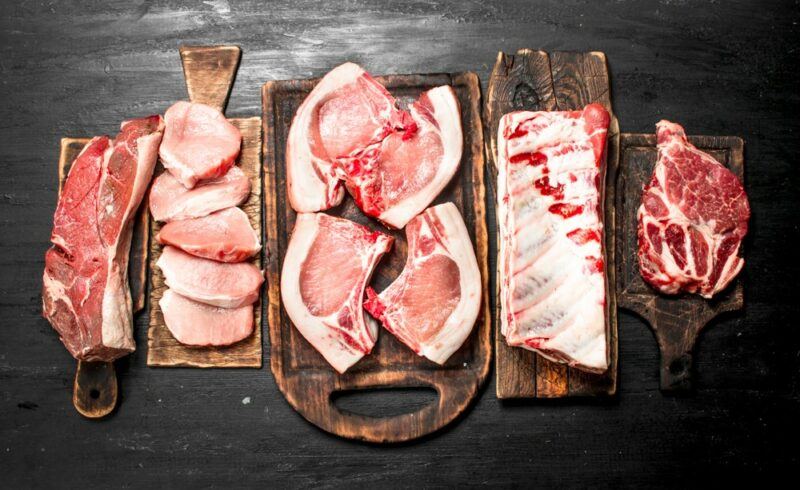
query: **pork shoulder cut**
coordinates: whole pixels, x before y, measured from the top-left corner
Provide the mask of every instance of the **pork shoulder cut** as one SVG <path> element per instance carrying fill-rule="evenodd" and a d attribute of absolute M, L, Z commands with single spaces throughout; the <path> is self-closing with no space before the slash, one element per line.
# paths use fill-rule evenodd
<path fill-rule="evenodd" d="M 391 247 L 394 238 L 345 219 L 333 217 L 323 213 L 299 213 L 297 217 L 284 261 L 281 277 L 281 296 L 284 308 L 292 322 L 305 339 L 341 374 L 372 350 L 377 338 L 377 324 L 364 315 L 363 304 L 364 291 L 379 260 Z"/>
<path fill-rule="evenodd" d="M 165 113 L 165 128 L 163 140 L 159 152 L 163 165 L 187 188 L 193 188 L 198 181 L 222 177 L 234 163 L 239 154 L 242 138 L 240 131 L 228 121 L 220 111 L 204 104 L 179 101 L 171 106 Z"/>
<path fill-rule="evenodd" d="M 603 196 L 606 138 L 610 117 L 607 111 L 599 104 L 590 104 L 581 111 L 517 112 L 506 114 L 500 121 L 498 132 L 498 232 L 499 236 L 498 279 L 500 284 L 501 330 L 508 345 L 532 350 L 549 359 L 589 371 L 600 372 L 607 370 L 608 360 L 606 329 L 606 269 L 604 255 Z"/>
<path fill-rule="evenodd" d="M 747 232 L 750 209 L 745 190 L 736 176 L 710 155 L 699 150 L 687 140 L 684 130 L 680 125 L 662 120 L 656 126 L 658 158 L 651 180 L 643 192 L 641 205 L 638 211 L 638 254 L 641 274 L 645 281 L 663 293 L 674 294 L 684 291 L 710 298 L 727 286 L 740 271 L 744 263 L 739 254 L 740 245 Z"/>
<path fill-rule="evenodd" d="M 370 314 L 381 321 L 384 327 L 415 352 L 439 364 L 443 364 L 464 342 L 472 330 L 480 309 L 481 301 L 482 280 L 468 231 L 455 204 L 445 203 L 428 209 L 411 220 L 406 227 L 408 251 L 405 267 L 395 281 L 378 295 L 372 288 L 367 289 L 368 300 L 363 305 Z"/>
<path fill-rule="evenodd" d="M 149 203 L 151 215 L 156 221 L 165 222 L 205 216 L 219 210 L 240 205 L 248 199 L 251 189 L 251 182 L 247 175 L 237 166 L 233 166 L 221 177 L 198 182 L 193 189 L 187 189 L 170 172 L 163 172 L 155 178 L 150 191 Z"/>
<path fill-rule="evenodd" d="M 64 345 L 75 358 L 88 361 L 111 361 L 133 351 L 135 347 L 132 328 L 132 307 L 127 274 L 133 219 L 153 174 L 164 125 L 160 115 L 122 122 L 120 133 L 113 141 L 106 136 L 92 138 L 72 164 L 56 209 L 51 237 L 52 247 L 46 252 L 42 294 L 44 315 L 59 334 Z"/>
<path fill-rule="evenodd" d="M 169 222 L 162 227 L 157 236 L 157 241 L 162 244 L 174 246 L 192 255 L 222 262 L 241 262 L 255 255 L 261 248 L 258 235 L 251 225 L 247 214 L 238 207 L 230 207 L 203 217 Z"/>
<path fill-rule="evenodd" d="M 255 265 L 246 262 L 236 263 L 223 263 L 193 256 L 171 246 L 165 246 L 156 264 L 163 272 L 166 285 L 181 295 L 198 302 L 225 308 L 235 308 L 254 303 L 258 298 L 260 287 L 264 280 L 263 274 Z"/>
<path fill-rule="evenodd" d="M 232 308 L 223 308 L 194 301 L 168 289 L 164 293 L 159 302 L 166 326 L 177 341 L 185 345 L 202 346 L 224 346 L 238 342 L 250 336 L 253 331 L 253 304 Z"/>
<path fill-rule="evenodd" d="M 461 158 L 463 143 L 459 103 L 451 86 L 437 87 L 426 92 L 406 110 L 398 109 L 396 101 L 385 88 L 360 67 L 352 63 L 346 63 L 329 72 L 315 87 L 296 112 L 289 134 L 287 145 L 287 177 L 289 200 L 297 212 L 312 212 L 330 208 L 341 202 L 343 195 L 342 180 L 363 212 L 395 228 L 401 228 L 412 218 L 425 209 L 449 182 L 457 170 Z"/>

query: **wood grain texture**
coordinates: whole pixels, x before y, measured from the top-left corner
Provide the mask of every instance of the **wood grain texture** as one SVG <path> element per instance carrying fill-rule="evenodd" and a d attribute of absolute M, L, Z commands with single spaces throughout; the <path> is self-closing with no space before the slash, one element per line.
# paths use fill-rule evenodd
<path fill-rule="evenodd" d="M 452 85 L 461 104 L 464 150 L 459 171 L 433 204 L 451 201 L 458 207 L 464 219 L 475 247 L 483 284 L 482 308 L 472 333 L 461 348 L 441 367 L 415 354 L 382 328 L 373 352 L 342 375 L 335 372 L 293 326 L 281 305 L 279 274 L 296 215 L 286 200 L 285 146 L 289 128 L 296 109 L 316 84 L 318 80 L 304 80 L 269 82 L 263 86 L 264 158 L 268 294 L 269 298 L 268 317 L 271 345 L 271 367 L 277 383 L 287 400 L 303 417 L 324 430 L 343 437 L 374 442 L 400 442 L 415 439 L 441 429 L 464 411 L 474 398 L 488 374 L 491 355 L 487 254 L 488 250 L 485 215 L 484 168 L 479 81 L 474 73 L 427 75 L 393 75 L 375 78 L 404 104 L 414 100 L 423 92 L 438 85 Z M 338 407 L 333 398 L 339 393 L 369 389 L 425 387 L 436 390 L 438 400 L 411 412 L 383 417 L 346 411 Z M 379 291 L 389 285 L 404 268 L 407 243 L 403 230 L 388 231 L 362 214 L 348 195 L 343 204 L 328 212 L 394 235 L 395 247 L 379 263 L 373 275 L 372 285 Z"/>
<path fill-rule="evenodd" d="M 260 300 L 254 304 L 254 331 L 252 335 L 241 341 L 226 347 L 198 347 L 181 344 L 173 337 L 165 323 L 159 302 L 167 288 L 161 270 L 155 266 L 163 248 L 154 238 L 150 244 L 150 308 L 148 338 L 147 365 L 153 367 L 238 368 L 260 368 L 262 364 L 262 335 L 261 328 L 262 308 Z M 184 74 L 191 101 L 205 103 L 224 111 L 232 86 L 241 52 L 237 46 L 182 46 L 180 52 Z M 248 216 L 253 229 L 260 233 L 262 229 L 261 138 L 261 121 L 258 117 L 228 119 L 231 123 L 239 129 L 242 135 L 242 145 L 237 164 L 251 180 L 251 190 L 249 198 L 240 206 Z M 161 224 L 151 219 L 151 235 L 156 238 L 161 228 Z M 263 250 L 249 261 L 261 269 Z M 163 165 L 158 164 L 156 174 L 164 171 Z"/>
<path fill-rule="evenodd" d="M 606 324 L 610 364 L 607 372 L 603 374 L 589 373 L 554 362 L 525 349 L 508 347 L 500 330 L 500 321 L 495 324 L 496 384 L 498 398 L 560 398 L 570 396 L 614 395 L 616 391 L 617 369 L 617 321 L 615 292 L 615 276 L 613 239 L 615 223 L 613 192 L 615 171 L 612 167 L 617 151 L 619 128 L 611 106 L 610 83 L 605 55 L 599 52 L 582 53 L 576 52 L 548 52 L 520 49 L 514 56 L 499 52 L 491 75 L 484 107 L 486 154 L 490 163 L 492 199 L 497 200 L 496 178 L 497 130 L 503 114 L 517 110 L 578 110 L 590 103 L 597 102 L 604 106 L 613 117 L 609 128 L 606 153 L 606 184 L 602 195 L 606 236 L 605 250 L 607 267 L 607 301 Z M 497 319 L 501 313 L 501 306 L 496 302 L 495 311 Z M 495 294 L 499 298 L 500 286 L 498 282 Z"/>
<path fill-rule="evenodd" d="M 694 345 L 699 334 L 710 321 L 723 313 L 740 310 L 744 307 L 743 282 L 741 274 L 723 291 L 710 300 L 694 295 L 686 294 L 671 296 L 660 294 L 645 283 L 640 274 L 637 252 L 637 212 L 641 203 L 642 189 L 650 181 L 657 159 L 657 144 L 655 135 L 637 134 L 622 134 L 620 141 L 619 166 L 616 207 L 617 213 L 621 218 L 615 241 L 616 252 L 620 259 L 617 263 L 619 305 L 642 316 L 653 330 L 661 353 L 660 372 L 660 387 L 663 392 L 674 394 L 684 394 L 692 389 L 692 365 Z M 740 137 L 712 136 L 690 136 L 689 141 L 699 149 L 710 154 L 730 170 L 744 183 L 744 142 Z M 742 247 L 739 254 L 745 254 Z"/>

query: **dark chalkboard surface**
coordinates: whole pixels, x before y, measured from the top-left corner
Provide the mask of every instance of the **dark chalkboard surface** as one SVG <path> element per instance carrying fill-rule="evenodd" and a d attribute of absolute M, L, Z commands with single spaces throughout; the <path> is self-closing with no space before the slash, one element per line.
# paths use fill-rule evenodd
<path fill-rule="evenodd" d="M 252 0 L 75 2 L 7 2 L 0 17 L 0 113 L 4 138 L 0 150 L 0 319 L 0 466 L 6 487 L 224 487 L 236 482 L 253 486 L 444 486 L 455 483 L 554 486 L 673 486 L 760 478 L 760 484 L 798 464 L 796 441 L 800 378 L 796 244 L 800 242 L 797 214 L 800 204 L 798 61 L 800 8 L 790 0 L 670 1 L 644 0 L 597 2 L 550 0 L 377 2 L 301 0 L 266 2 Z M 331 436 L 307 423 L 285 401 L 268 370 L 151 369 L 146 367 L 147 316 L 137 317 L 138 352 L 116 364 L 120 388 L 119 410 L 100 422 L 85 420 L 75 412 L 70 399 L 74 362 L 41 315 L 41 276 L 57 191 L 56 167 L 61 136 L 115 133 L 122 119 L 163 111 L 187 93 L 176 52 L 179 45 L 237 44 L 244 52 L 226 113 L 229 117 L 254 117 L 261 113 L 260 88 L 266 80 L 314 78 L 349 59 L 378 74 L 477 71 L 484 90 L 498 50 L 601 51 L 607 55 L 615 111 L 622 133 L 652 133 L 656 121 L 665 116 L 683 124 L 690 134 L 735 135 L 745 139 L 746 181 L 753 212 L 745 259 L 746 303 L 743 312 L 719 316 L 700 336 L 694 352 L 694 395 L 682 398 L 664 397 L 659 390 L 659 353 L 651 330 L 636 316 L 619 311 L 619 391 L 614 399 L 497 402 L 493 375 L 467 414 L 434 436 L 397 447 L 376 447 Z M 414 410 L 432 397 L 398 390 L 371 397 L 343 397 L 337 402 L 347 410 L 380 413 Z M 488 202 L 490 270 L 494 270 L 494 210 Z M 269 349 L 264 349 L 263 365 L 270 365 Z"/>

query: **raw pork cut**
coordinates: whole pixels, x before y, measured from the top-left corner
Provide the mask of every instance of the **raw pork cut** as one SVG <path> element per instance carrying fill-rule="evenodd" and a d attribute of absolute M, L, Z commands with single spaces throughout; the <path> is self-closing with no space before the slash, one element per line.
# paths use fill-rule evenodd
<path fill-rule="evenodd" d="M 63 343 L 75 358 L 88 361 L 111 361 L 133 351 L 135 347 L 132 331 L 132 306 L 127 275 L 133 218 L 151 179 L 164 126 L 160 115 L 122 122 L 120 134 L 112 141 L 106 136 L 93 138 L 83 149 L 72 165 L 56 209 L 51 237 L 52 247 L 46 252 L 43 282 L 43 313 L 60 336 Z"/>
<path fill-rule="evenodd" d="M 165 246 L 156 264 L 162 271 L 166 285 L 183 296 L 196 301 L 225 308 L 235 308 L 253 303 L 258 299 L 259 289 L 264 280 L 262 272 L 251 263 L 222 263 L 192 256 L 172 246 Z"/>
<path fill-rule="evenodd" d="M 221 177 L 231 168 L 239 154 L 242 138 L 240 131 L 228 121 L 220 111 L 204 104 L 179 101 L 170 107 L 164 115 L 166 126 L 162 143 L 159 152 L 163 165 L 187 188 L 193 188 L 199 180 Z"/>
<path fill-rule="evenodd" d="M 451 86 L 442 86 L 427 91 L 406 111 L 398 109 L 395 100 L 388 91 L 359 66 L 347 62 L 329 72 L 317 85 L 297 111 L 290 130 L 287 146 L 287 174 L 289 198 L 293 208 L 299 212 L 310 212 L 327 209 L 340 203 L 343 195 L 341 178 L 363 212 L 399 229 L 429 205 L 447 184 L 457 170 L 461 158 L 463 142 L 459 103 Z"/>
<path fill-rule="evenodd" d="M 238 342 L 250 336 L 253 331 L 253 304 L 230 309 L 212 306 L 189 299 L 169 289 L 164 292 L 159 304 L 166 324 L 174 338 L 182 344 L 198 346 L 224 346 Z"/>
<path fill-rule="evenodd" d="M 336 370 L 342 373 L 371 351 L 377 338 L 377 325 L 365 316 L 362 306 L 365 288 L 378 261 L 391 247 L 394 238 L 345 219 L 332 217 L 323 213 L 298 213 L 284 261 L 281 278 L 281 295 L 284 307 L 293 324 Z"/>
<path fill-rule="evenodd" d="M 643 278 L 662 293 L 675 294 L 681 291 L 696 293 L 708 298 L 724 289 L 739 272 L 744 262 L 739 256 L 740 245 L 747 232 L 750 208 L 743 186 L 734 174 L 709 155 L 699 150 L 688 142 L 683 127 L 667 121 L 660 121 L 657 125 L 658 160 L 651 180 L 644 190 L 638 214 L 638 234 L 640 270 Z"/>
<path fill-rule="evenodd" d="M 238 205 L 246 201 L 250 194 L 251 182 L 247 175 L 237 166 L 232 166 L 224 176 L 199 182 L 193 189 L 186 189 L 170 172 L 163 172 L 155 178 L 150 191 L 149 204 L 152 217 L 157 221 L 165 222 L 205 216 L 219 210 Z"/>
<path fill-rule="evenodd" d="M 455 204 L 446 203 L 428 209 L 407 224 L 408 253 L 404 270 L 392 284 L 378 295 L 370 287 L 367 291 L 368 300 L 364 304 L 365 309 L 382 323 L 392 333 L 415 352 L 441 365 L 462 345 L 472 330 L 480 309 L 482 281 L 468 231 Z"/>
<path fill-rule="evenodd" d="M 203 217 L 169 222 L 163 226 L 157 236 L 158 243 L 175 246 L 192 255 L 222 262 L 241 262 L 255 255 L 261 248 L 258 235 L 252 227 L 246 213 L 239 208 L 231 207 Z"/>
<path fill-rule="evenodd" d="M 557 112 L 513 112 L 501 118 L 498 133 L 498 215 L 500 241 L 499 266 L 501 329 L 508 345 L 521 347 L 535 351 L 549 359 L 590 371 L 606 371 L 608 363 L 605 314 L 606 294 L 602 192 L 605 171 L 604 152 L 610 115 L 601 105 L 591 103 L 581 111 Z"/>

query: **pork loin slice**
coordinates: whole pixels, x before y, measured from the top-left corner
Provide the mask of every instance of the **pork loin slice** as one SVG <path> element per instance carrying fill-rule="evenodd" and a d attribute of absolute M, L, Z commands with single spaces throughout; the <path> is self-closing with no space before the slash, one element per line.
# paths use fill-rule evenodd
<path fill-rule="evenodd" d="M 168 289 L 164 293 L 159 303 L 167 327 L 175 339 L 182 344 L 197 346 L 224 346 L 238 342 L 250 336 L 253 331 L 253 305 L 250 304 L 235 308 L 223 308 L 194 301 Z"/>
<path fill-rule="evenodd" d="M 157 236 L 158 243 L 175 246 L 192 255 L 222 262 L 241 262 L 255 255 L 261 248 L 258 235 L 252 227 L 246 213 L 239 208 L 231 207 L 203 217 L 169 222 L 163 226 Z"/>
<path fill-rule="evenodd" d="M 341 374 L 372 350 L 377 338 L 377 325 L 365 316 L 362 306 L 365 288 L 378 261 L 391 247 L 394 238 L 345 219 L 332 217 L 323 213 L 300 213 L 297 218 L 284 261 L 281 278 L 281 295 L 284 308 L 297 329 L 322 355 Z"/>
<path fill-rule="evenodd" d="M 360 67 L 352 63 L 346 63 L 329 72 L 315 87 L 296 112 L 287 140 L 287 172 L 288 194 L 292 207 L 299 212 L 311 212 L 328 209 L 340 203 L 343 196 L 342 179 L 347 183 L 347 188 L 363 211 L 396 228 L 401 228 L 414 216 L 427 207 L 454 175 L 460 161 L 463 143 L 459 105 L 454 91 L 450 86 L 437 87 L 425 93 L 407 111 L 399 109 L 395 100 L 388 91 Z"/>
<path fill-rule="evenodd" d="M 52 246 L 46 253 L 42 295 L 44 315 L 59 334 L 64 345 L 75 358 L 88 361 L 111 361 L 135 350 L 132 325 L 132 307 L 127 274 L 133 219 L 153 174 L 164 125 L 160 115 L 123 122 L 120 133 L 113 141 L 105 136 L 93 138 L 84 148 L 72 164 L 56 209 L 51 237 Z"/>
<path fill-rule="evenodd" d="M 667 121 L 657 123 L 658 160 L 650 182 L 643 191 L 642 203 L 638 211 L 638 253 L 641 276 L 653 287 L 666 294 L 676 294 L 683 291 L 709 298 L 725 288 L 739 273 L 745 261 L 738 255 L 741 243 L 747 233 L 750 209 L 745 190 L 736 176 L 711 156 L 689 143 L 682 126 Z"/>
<path fill-rule="evenodd" d="M 150 191 L 149 203 L 151 214 L 156 221 L 165 222 L 205 216 L 219 210 L 240 205 L 249 198 L 251 187 L 251 182 L 247 175 L 237 166 L 233 166 L 221 177 L 198 182 L 194 188 L 188 190 L 170 172 L 162 172 L 154 181 Z"/>
<path fill-rule="evenodd" d="M 240 131 L 228 121 L 220 111 L 204 104 L 179 101 L 171 106 L 165 113 L 166 126 L 162 143 L 159 152 L 163 165 L 187 188 L 193 188 L 198 181 L 222 176 L 231 168 L 239 154 L 242 138 Z"/>
<path fill-rule="evenodd" d="M 593 372 L 604 372 L 608 365 L 606 326 L 606 287 L 603 214 L 604 153 L 610 116 L 600 104 L 590 104 L 581 111 L 511 112 L 501 119 L 498 131 L 498 233 L 499 237 L 498 280 L 500 284 L 501 330 L 508 345 L 532 350 L 549 359 Z"/>
<path fill-rule="evenodd" d="M 252 263 L 222 263 L 193 256 L 171 246 L 165 246 L 156 264 L 163 272 L 166 285 L 181 295 L 193 300 L 214 306 L 226 308 L 235 308 L 254 303 L 258 298 L 260 287 L 264 280 L 262 272 Z"/>
<path fill-rule="evenodd" d="M 461 159 L 463 143 L 459 104 L 454 91 L 451 86 L 441 86 L 425 92 L 410 108 L 410 120 L 402 129 L 389 132 L 381 141 L 351 155 L 338 159 L 337 170 L 357 204 L 364 212 L 395 228 L 403 228 L 409 220 L 424 210 L 436 197 L 449 182 L 457 170 Z"/>
<path fill-rule="evenodd" d="M 445 203 L 428 209 L 410 221 L 406 227 L 408 253 L 405 267 L 399 277 L 379 295 L 369 287 L 364 308 L 382 322 L 383 326 L 415 352 L 439 364 L 443 364 L 464 342 L 472 330 L 480 310 L 482 281 L 468 231 L 458 210 L 453 203 Z"/>

